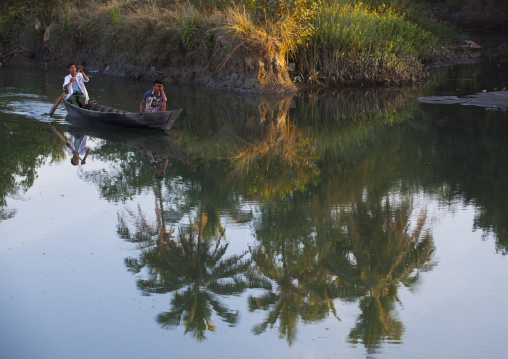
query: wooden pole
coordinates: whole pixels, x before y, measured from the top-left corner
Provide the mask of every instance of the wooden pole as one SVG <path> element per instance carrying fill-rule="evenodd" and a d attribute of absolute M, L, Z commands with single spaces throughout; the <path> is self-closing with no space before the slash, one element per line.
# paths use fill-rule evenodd
<path fill-rule="evenodd" d="M 49 113 L 49 116 L 52 116 L 58 106 L 62 100 L 63 98 L 66 94 L 66 92 L 63 92 L 60 96 L 57 101 L 51 109 Z"/>

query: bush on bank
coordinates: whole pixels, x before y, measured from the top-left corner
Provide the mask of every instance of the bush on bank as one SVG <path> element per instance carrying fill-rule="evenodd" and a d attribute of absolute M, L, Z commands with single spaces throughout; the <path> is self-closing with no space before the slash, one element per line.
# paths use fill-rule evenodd
<path fill-rule="evenodd" d="M 99 60 L 109 59 L 144 67 L 153 68 L 183 64 L 188 57 L 206 59 L 211 53 L 223 51 L 226 58 L 240 45 L 258 51 L 281 51 L 289 63 L 295 63 L 294 80 L 316 84 L 323 84 L 407 82 L 419 79 L 422 75 L 422 62 L 440 53 L 454 34 L 445 25 L 430 21 L 416 0 L 288 0 L 193 0 L 189 1 L 151 0 L 90 0 L 86 1 L 66 0 L 4 0 L 0 10 L 0 61 L 5 61 L 24 48 L 35 54 L 43 52 L 67 57 L 71 54 L 85 52 Z"/>

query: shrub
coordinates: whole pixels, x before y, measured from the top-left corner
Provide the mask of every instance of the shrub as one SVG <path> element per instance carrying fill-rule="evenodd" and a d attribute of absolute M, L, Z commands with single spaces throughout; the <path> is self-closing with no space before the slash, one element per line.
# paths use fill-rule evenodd
<path fill-rule="evenodd" d="M 120 26 L 121 22 L 121 20 L 120 9 L 116 7 L 112 6 L 107 12 L 107 15 L 111 21 L 112 25 L 115 26 Z"/>
<path fill-rule="evenodd" d="M 178 26 L 179 28 L 181 41 L 183 45 L 184 49 L 191 51 L 196 46 L 196 42 L 194 40 L 194 36 L 196 32 L 194 25 L 194 20 L 191 18 L 185 18 L 183 17 L 178 20 Z"/>
<path fill-rule="evenodd" d="M 411 81 L 417 79 L 421 72 L 421 68 L 419 56 L 430 56 L 438 50 L 438 40 L 428 31 L 405 19 L 405 16 L 385 7 L 380 11 L 371 5 L 360 3 L 337 0 L 332 0 L 318 9 L 313 23 L 315 31 L 309 40 L 307 47 L 299 48 L 294 58 L 299 65 L 300 71 L 306 73 L 311 81 L 317 82 L 321 81 L 341 83 L 356 82 L 388 82 L 398 79 L 402 81 Z"/>

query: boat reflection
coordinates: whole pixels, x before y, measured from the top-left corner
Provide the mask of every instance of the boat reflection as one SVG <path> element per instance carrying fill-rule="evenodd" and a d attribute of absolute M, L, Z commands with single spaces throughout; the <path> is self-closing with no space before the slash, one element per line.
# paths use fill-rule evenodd
<path fill-rule="evenodd" d="M 89 124 L 76 119 L 68 115 L 65 120 L 69 123 L 64 126 L 64 130 L 70 132 L 78 132 L 82 134 L 112 142 L 123 144 L 129 147 L 158 154 L 179 160 L 182 160 L 179 151 L 167 133 L 161 131 L 141 130 L 115 127 L 103 125 Z"/>

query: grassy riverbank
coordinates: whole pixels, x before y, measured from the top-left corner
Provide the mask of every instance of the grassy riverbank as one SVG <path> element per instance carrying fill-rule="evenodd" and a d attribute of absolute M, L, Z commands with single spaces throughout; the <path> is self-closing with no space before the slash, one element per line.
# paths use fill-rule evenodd
<path fill-rule="evenodd" d="M 199 66 L 210 61 L 211 57 L 220 58 L 222 64 L 240 48 L 268 56 L 272 53 L 279 53 L 290 66 L 291 81 L 303 84 L 394 83 L 416 81 L 424 75 L 422 64 L 446 52 L 448 43 L 456 40 L 457 33 L 448 25 L 430 18 L 429 12 L 419 4 L 435 3 L 410 0 L 366 0 L 362 2 L 354 0 L 238 0 L 234 1 L 206 0 L 179 1 L 157 0 L 142 1 L 138 0 L 85 1 L 61 0 L 6 0 L 0 10 L 0 61 L 9 61 L 18 53 L 27 50 L 35 57 L 44 58 L 54 61 L 86 56 L 89 61 L 99 64 L 129 64 L 140 69 L 139 76 L 156 75 L 165 68 Z"/>

